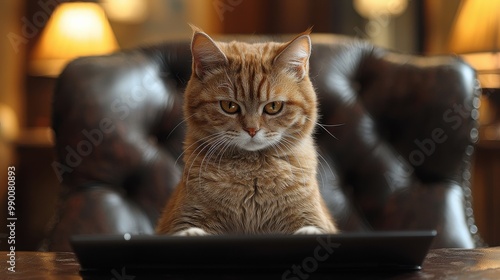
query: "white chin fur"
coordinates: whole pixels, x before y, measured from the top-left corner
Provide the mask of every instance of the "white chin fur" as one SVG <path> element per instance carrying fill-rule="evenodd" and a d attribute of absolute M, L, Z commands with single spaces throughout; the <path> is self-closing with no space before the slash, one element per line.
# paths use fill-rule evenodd
<path fill-rule="evenodd" d="M 277 141 L 273 139 L 266 139 L 262 136 L 261 135 L 257 135 L 253 138 L 247 135 L 242 136 L 244 137 L 240 137 L 237 142 L 237 146 L 244 150 L 249 151 L 256 151 L 264 149 L 270 146 Z"/>
<path fill-rule="evenodd" d="M 243 145 L 240 145 L 240 148 L 249 151 L 257 151 L 265 148 L 269 145 L 254 143 L 251 142 Z"/>

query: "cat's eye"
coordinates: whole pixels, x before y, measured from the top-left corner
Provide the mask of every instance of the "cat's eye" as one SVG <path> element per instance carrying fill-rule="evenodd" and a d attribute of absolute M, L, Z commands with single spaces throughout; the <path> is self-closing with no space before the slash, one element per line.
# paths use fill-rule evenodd
<path fill-rule="evenodd" d="M 274 115 L 280 113 L 284 105 L 284 102 L 280 101 L 273 101 L 275 102 L 271 102 L 265 105 L 264 110 L 264 112 L 270 115 Z"/>
<path fill-rule="evenodd" d="M 220 101 L 220 105 L 223 111 L 229 114 L 234 114 L 238 112 L 239 112 L 239 105 L 234 102 L 230 101 Z"/>

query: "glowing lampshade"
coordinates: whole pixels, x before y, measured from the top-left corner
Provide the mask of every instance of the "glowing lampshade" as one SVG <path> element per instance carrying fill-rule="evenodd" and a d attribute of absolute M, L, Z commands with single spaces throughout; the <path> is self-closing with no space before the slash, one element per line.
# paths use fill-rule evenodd
<path fill-rule="evenodd" d="M 500 1 L 496 0 L 463 0 L 453 26 L 449 43 L 449 51 L 459 54 L 477 70 L 483 87 L 500 88 Z"/>
<path fill-rule="evenodd" d="M 406 9 L 408 5 L 408 0 L 353 0 L 353 5 L 356 11 L 362 16 L 366 18 L 376 18 L 384 15 L 389 16 L 396 16 L 402 14 Z"/>
<path fill-rule="evenodd" d="M 19 132 L 19 124 L 17 119 L 16 114 L 12 108 L 4 104 L 0 103 L 0 144 L 3 142 L 10 142 L 16 139 Z"/>
<path fill-rule="evenodd" d="M 149 10 L 148 9 L 148 5 L 149 1 L 139 0 L 100 0 L 101 4 L 106 12 L 108 16 L 112 21 L 128 23 L 135 24 L 144 22 L 147 19 Z"/>
<path fill-rule="evenodd" d="M 41 35 L 39 42 L 35 47 L 30 64 L 30 74 L 34 75 L 53 76 L 58 76 L 66 64 L 73 59 L 80 56 L 99 55 L 110 53 L 118 49 L 118 44 L 104 12 L 102 8 L 96 3 L 73 2 L 60 4 L 53 13 Z"/>

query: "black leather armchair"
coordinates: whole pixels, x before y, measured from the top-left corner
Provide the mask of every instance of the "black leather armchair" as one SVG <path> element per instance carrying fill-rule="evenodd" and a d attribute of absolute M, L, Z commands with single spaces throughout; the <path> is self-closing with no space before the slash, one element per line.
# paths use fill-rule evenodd
<path fill-rule="evenodd" d="M 474 70 L 455 56 L 423 57 L 400 54 L 378 48 L 365 41 L 333 35 L 314 35 L 312 55 L 310 61 L 310 75 L 319 97 L 321 117 L 316 136 L 320 157 L 319 177 L 323 196 L 342 231 L 403 230 L 437 229 L 438 234 L 433 247 L 474 247 L 480 243 L 472 212 L 470 179 L 471 158 L 477 138 L 478 98 L 479 90 Z M 48 250 L 71 250 L 67 239 L 73 234 L 130 233 L 152 234 L 164 204 L 179 180 L 183 162 L 178 159 L 182 151 L 183 131 L 181 106 L 183 90 L 191 74 L 191 56 L 188 40 L 121 52 L 108 56 L 80 58 L 69 64 L 60 77 L 54 94 L 53 119 L 58 160 L 55 164 L 63 191 L 47 242 Z"/>

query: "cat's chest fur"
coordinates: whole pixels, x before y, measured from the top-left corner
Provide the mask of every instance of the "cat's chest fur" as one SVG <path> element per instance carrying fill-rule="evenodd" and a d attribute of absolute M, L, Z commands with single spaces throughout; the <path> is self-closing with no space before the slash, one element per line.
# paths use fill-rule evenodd
<path fill-rule="evenodd" d="M 252 155 L 238 155 L 218 161 L 209 162 L 205 162 L 200 168 L 198 176 L 190 176 L 190 183 L 188 180 L 188 185 L 192 184 L 196 189 L 196 183 L 200 188 L 208 187 L 212 189 L 231 191 L 232 194 L 239 194 L 245 196 L 249 193 L 253 193 L 257 196 L 264 193 L 277 194 L 285 191 L 289 188 L 300 184 L 304 184 L 304 180 L 312 174 L 307 162 L 295 156 L 288 156 L 278 157 L 263 155 L 256 153 Z"/>
<path fill-rule="evenodd" d="M 200 165 L 197 176 L 191 176 L 186 183 L 187 189 L 197 194 L 190 205 L 195 205 L 205 213 L 208 213 L 209 220 L 214 219 L 214 223 L 223 227 L 222 232 L 254 233 L 261 232 L 283 232 L 285 224 L 282 222 L 289 217 L 300 215 L 297 211 L 298 207 L 308 196 L 315 181 L 314 162 L 307 162 L 312 159 L 298 155 L 282 157 L 267 156 L 256 153 L 254 155 L 236 156 L 219 161 L 206 162 Z M 223 220 L 218 220 L 220 216 Z M 290 222 L 286 226 L 291 226 Z"/>

